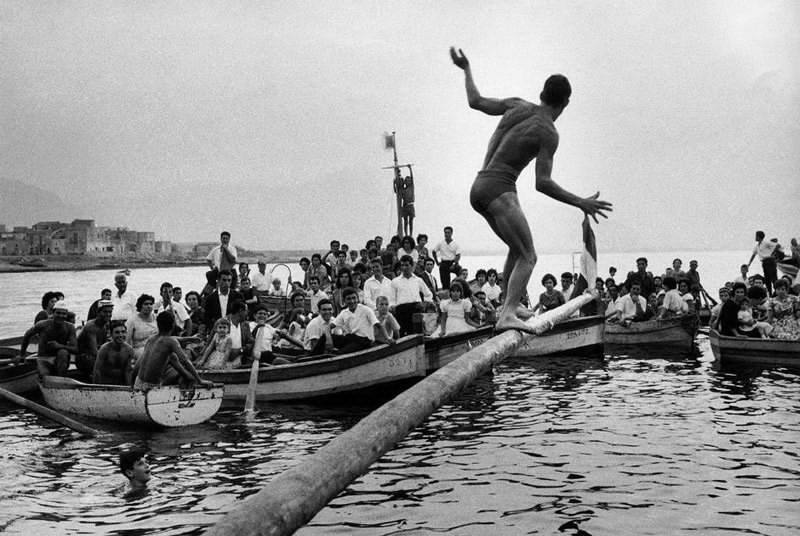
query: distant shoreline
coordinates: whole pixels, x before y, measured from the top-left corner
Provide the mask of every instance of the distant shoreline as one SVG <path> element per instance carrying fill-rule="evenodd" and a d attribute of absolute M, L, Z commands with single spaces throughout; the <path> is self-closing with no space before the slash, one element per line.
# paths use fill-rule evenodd
<path fill-rule="evenodd" d="M 32 258 L 44 260 L 44 266 L 22 266 L 10 262 L 16 258 L 0 258 L 0 273 L 20 273 L 43 272 L 76 271 L 107 270 L 117 271 L 127 269 L 163 268 L 170 267 L 207 266 L 206 261 L 202 259 L 192 260 L 177 260 L 173 261 L 167 260 L 142 261 L 128 260 L 101 261 L 96 258 L 85 258 L 72 256 L 64 258 L 59 258 L 55 256 L 32 256 Z M 290 257 L 286 255 L 273 255 L 267 254 L 263 256 L 269 264 L 284 263 L 296 263 L 300 257 Z M 257 257 L 243 258 L 242 262 L 253 264 L 257 263 Z"/>

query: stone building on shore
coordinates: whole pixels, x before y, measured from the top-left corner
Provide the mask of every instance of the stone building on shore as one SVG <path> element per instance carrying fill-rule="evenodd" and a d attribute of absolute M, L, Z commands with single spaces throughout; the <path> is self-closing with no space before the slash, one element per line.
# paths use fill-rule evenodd
<path fill-rule="evenodd" d="M 10 231 L 0 223 L 0 255 L 9 256 L 42 255 L 82 255 L 102 258 L 127 257 L 148 258 L 153 257 L 166 258 L 173 254 L 172 242 L 155 239 L 155 233 L 132 230 L 125 227 L 116 227 L 96 226 L 93 219 L 76 219 L 69 223 L 50 221 L 39 222 L 30 227 L 16 226 Z"/>

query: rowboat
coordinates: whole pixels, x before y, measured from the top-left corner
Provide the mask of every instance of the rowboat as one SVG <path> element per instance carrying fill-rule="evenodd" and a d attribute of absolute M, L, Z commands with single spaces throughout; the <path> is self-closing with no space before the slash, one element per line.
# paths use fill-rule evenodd
<path fill-rule="evenodd" d="M 606 345 L 651 345 L 691 347 L 697 330 L 697 317 L 691 316 L 689 317 L 675 318 L 659 320 L 651 320 L 631 323 L 629 327 L 616 323 L 606 323 L 604 341 Z"/>
<path fill-rule="evenodd" d="M 422 335 L 410 335 L 400 339 L 393 345 L 380 344 L 357 352 L 338 355 L 326 355 L 301 358 L 290 364 L 259 367 L 256 399 L 260 401 L 278 401 L 306 399 L 343 394 L 377 386 L 425 376 L 426 362 Z M 201 377 L 224 384 L 224 396 L 226 400 L 244 400 L 247 395 L 251 367 L 226 370 L 200 370 Z"/>
<path fill-rule="evenodd" d="M 427 366 L 427 371 L 430 373 L 448 364 L 473 348 L 482 344 L 488 340 L 493 336 L 494 327 L 490 325 L 479 328 L 475 330 L 451 334 L 443 337 L 425 337 L 424 349 Z"/>
<path fill-rule="evenodd" d="M 177 385 L 160 387 L 145 392 L 131 389 L 127 386 L 88 384 L 67 377 L 45 376 L 39 385 L 46 403 L 55 410 L 93 418 L 131 424 L 165 427 L 177 427 L 197 424 L 207 421 L 219 410 L 223 399 L 223 386 L 199 387 L 184 389 Z"/>
<path fill-rule="evenodd" d="M 709 337 L 712 351 L 716 359 L 722 364 L 729 363 L 757 364 L 786 366 L 800 368 L 800 340 L 764 339 L 759 339 L 743 337 L 724 336 L 719 334 L 716 330 L 710 330 Z"/>
<path fill-rule="evenodd" d="M 19 394 L 36 390 L 38 379 L 36 360 L 28 359 L 19 364 L 13 363 L 13 359 L 18 355 L 19 350 L 15 348 L 0 347 L 0 388 Z"/>
<path fill-rule="evenodd" d="M 604 349 L 604 336 L 606 329 L 605 317 L 597 315 L 572 318 L 556 324 L 547 332 L 534 338 L 526 338 L 517 350 L 514 355 L 518 357 L 530 357 L 564 355 L 594 357 L 602 356 Z"/>
<path fill-rule="evenodd" d="M 566 355 L 577 356 L 599 356 L 603 355 L 605 322 L 603 316 L 590 316 L 570 319 L 557 324 L 549 331 L 534 338 L 526 339 L 513 355 L 519 357 L 532 357 Z M 425 352 L 428 363 L 428 371 L 432 372 L 446 365 L 493 336 L 493 326 L 485 326 L 472 331 L 458 333 L 441 337 L 425 337 Z"/>

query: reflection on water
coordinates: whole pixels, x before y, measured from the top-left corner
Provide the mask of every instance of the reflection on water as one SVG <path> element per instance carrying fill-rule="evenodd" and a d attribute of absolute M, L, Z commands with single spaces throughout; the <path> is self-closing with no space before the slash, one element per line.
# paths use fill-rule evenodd
<path fill-rule="evenodd" d="M 580 534 L 791 534 L 800 530 L 796 509 L 800 490 L 798 372 L 785 369 L 714 368 L 707 339 L 701 336 L 698 351 L 679 355 L 615 353 L 602 359 L 562 358 L 506 361 L 438 411 L 297 533 L 304 536 L 338 534 L 390 535 L 443 533 L 459 535 Z M 269 480 L 355 423 L 379 402 L 363 400 L 357 405 L 264 405 L 252 421 L 245 421 L 237 408 L 228 408 L 203 426 L 163 431 L 126 430 L 98 424 L 107 434 L 93 440 L 79 439 L 29 413 L 7 405 L 0 406 L 0 468 L 5 484 L 0 491 L 0 530 L 12 534 L 197 534 Z M 148 449 L 155 479 L 147 493 L 126 498 L 124 481 L 115 464 L 120 450 L 136 446 Z"/>

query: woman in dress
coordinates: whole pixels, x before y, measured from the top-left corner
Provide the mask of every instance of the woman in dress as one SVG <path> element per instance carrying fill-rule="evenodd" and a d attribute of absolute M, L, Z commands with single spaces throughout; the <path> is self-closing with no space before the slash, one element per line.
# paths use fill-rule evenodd
<path fill-rule="evenodd" d="M 794 310 L 798 303 L 797 297 L 788 295 L 788 282 L 784 279 L 780 279 L 775 282 L 775 296 L 768 300 L 767 318 L 767 322 L 773 326 L 772 337 L 782 339 L 796 339 L 798 335 L 794 314 Z"/>
<path fill-rule="evenodd" d="M 462 299 L 463 291 L 463 287 L 458 281 L 452 281 L 449 289 L 450 299 L 443 300 L 440 305 L 441 309 L 440 320 L 440 336 L 443 337 L 449 334 L 459 333 L 473 330 L 479 326 L 470 318 L 470 313 L 472 306 L 470 299 Z"/>
<path fill-rule="evenodd" d="M 534 314 L 538 311 L 541 313 L 551 310 L 565 303 L 563 294 L 555 289 L 557 281 L 553 274 L 547 273 L 542 279 L 542 284 L 545 288 L 545 292 L 540 294 L 539 301 L 533 309 Z"/>
<path fill-rule="evenodd" d="M 200 368 L 211 370 L 218 370 L 236 368 L 241 362 L 241 357 L 237 355 L 233 361 L 234 354 L 232 346 L 233 342 L 230 336 L 231 323 L 228 319 L 223 317 L 217 320 L 214 325 L 214 334 L 206 347 L 199 364 Z"/>
<path fill-rule="evenodd" d="M 136 305 L 137 313 L 131 316 L 126 322 L 127 334 L 127 343 L 133 347 L 134 355 L 134 364 L 140 359 L 143 354 L 146 341 L 152 336 L 158 333 L 158 329 L 155 316 L 153 310 L 155 299 L 152 295 L 142 294 L 137 300 Z"/>

